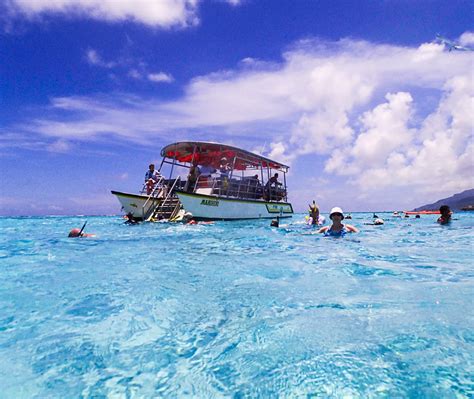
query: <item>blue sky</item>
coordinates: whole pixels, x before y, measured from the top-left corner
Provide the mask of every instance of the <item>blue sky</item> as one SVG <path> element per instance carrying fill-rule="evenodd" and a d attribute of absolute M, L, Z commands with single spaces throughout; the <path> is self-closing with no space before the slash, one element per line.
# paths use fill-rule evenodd
<path fill-rule="evenodd" d="M 368 1 L 146 0 L 101 1 L 97 0 L 8 0 L 0 5 L 0 195 L 0 215 L 75 214 L 117 214 L 120 208 L 110 189 L 137 192 L 149 161 L 158 162 L 160 149 L 170 142 L 189 139 L 222 142 L 261 152 L 291 165 L 290 198 L 299 211 L 315 198 L 324 211 L 336 205 L 352 210 L 408 209 L 473 187 L 473 52 L 450 51 L 435 40 L 437 32 L 466 46 L 474 45 L 472 1 Z"/>

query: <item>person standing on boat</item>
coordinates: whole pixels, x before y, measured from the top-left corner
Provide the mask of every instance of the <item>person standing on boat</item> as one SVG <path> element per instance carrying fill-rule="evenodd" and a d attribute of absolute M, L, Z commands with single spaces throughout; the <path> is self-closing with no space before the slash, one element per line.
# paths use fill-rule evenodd
<path fill-rule="evenodd" d="M 212 174 L 216 172 L 216 169 L 208 162 L 203 162 L 203 163 L 199 168 L 199 180 L 200 184 L 198 184 L 198 187 L 208 187 L 209 185 L 209 178 L 210 180 Z"/>
<path fill-rule="evenodd" d="M 278 189 L 278 186 L 282 186 L 282 183 L 278 181 L 278 177 L 279 177 L 278 173 L 275 173 L 267 182 L 265 186 L 267 193 L 267 194 L 269 200 L 278 198 L 277 197 Z"/>
<path fill-rule="evenodd" d="M 199 177 L 199 170 L 197 166 L 193 164 L 190 168 L 187 178 L 187 182 L 186 191 L 189 192 L 193 192 L 194 188 Z"/>
<path fill-rule="evenodd" d="M 228 183 L 229 173 L 231 169 L 231 168 L 226 157 L 222 157 L 220 161 L 219 169 L 221 180 L 222 188 L 223 192 L 226 192 L 228 188 Z"/>
<path fill-rule="evenodd" d="M 323 227 L 317 233 L 324 233 L 325 236 L 341 237 L 348 233 L 356 233 L 360 231 L 357 228 L 351 225 L 341 223 L 344 218 L 343 210 L 339 207 L 332 207 L 329 218 L 332 220 L 332 225 Z"/>
<path fill-rule="evenodd" d="M 160 180 L 161 176 L 160 172 L 157 171 L 154 164 L 150 164 L 148 169 L 145 175 L 145 183 L 147 191 L 147 195 L 150 195 L 156 183 Z"/>

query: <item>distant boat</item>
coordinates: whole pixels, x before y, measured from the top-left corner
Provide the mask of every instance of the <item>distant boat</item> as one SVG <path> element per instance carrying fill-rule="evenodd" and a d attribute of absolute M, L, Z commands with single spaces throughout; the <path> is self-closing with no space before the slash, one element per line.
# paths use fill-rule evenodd
<path fill-rule="evenodd" d="M 164 166 L 170 169 L 166 179 L 160 180 L 151 194 L 146 195 L 145 186 L 139 194 L 135 194 L 112 191 L 120 202 L 125 213 L 131 213 L 134 219 L 151 221 L 168 220 L 176 220 L 186 212 L 191 213 L 194 219 L 224 220 L 251 219 L 282 217 L 291 217 L 293 213 L 292 204 L 287 201 L 287 192 L 286 177 L 289 167 L 278 162 L 240 148 L 218 143 L 186 141 L 167 145 L 161 151 L 162 160 L 159 170 L 161 176 L 165 176 Z M 204 165 L 215 172 L 203 174 L 191 180 L 180 176 L 187 176 L 193 166 Z M 224 159 L 228 162 L 226 171 L 219 171 L 220 163 Z M 274 176 L 275 172 L 279 173 L 280 182 Z"/>
<path fill-rule="evenodd" d="M 438 210 L 425 210 L 423 211 L 404 211 L 405 216 L 406 215 L 410 215 L 433 214 L 440 214 L 440 211 Z"/>

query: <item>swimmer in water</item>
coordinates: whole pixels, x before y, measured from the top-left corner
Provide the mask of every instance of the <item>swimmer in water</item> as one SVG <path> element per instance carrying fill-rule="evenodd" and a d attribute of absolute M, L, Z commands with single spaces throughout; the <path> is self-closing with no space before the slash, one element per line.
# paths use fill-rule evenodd
<path fill-rule="evenodd" d="M 316 226 L 324 224 L 325 220 L 324 216 L 321 216 L 320 213 L 319 209 L 314 200 L 313 201 L 311 205 L 309 205 L 309 216 L 307 220 L 309 225 L 316 225 Z"/>
<path fill-rule="evenodd" d="M 69 232 L 68 237 L 70 238 L 89 237 L 95 237 L 95 234 L 87 234 L 83 232 L 85 227 L 87 223 L 87 220 L 82 227 L 81 229 L 77 228 L 74 228 Z"/>
<path fill-rule="evenodd" d="M 125 217 L 126 221 L 123 223 L 127 224 L 132 225 L 140 223 L 134 218 L 134 217 L 132 213 L 133 212 L 129 212 Z"/>
<path fill-rule="evenodd" d="M 335 207 L 331 209 L 329 218 L 332 220 L 332 225 L 323 227 L 317 233 L 322 233 L 326 236 L 330 236 L 339 237 L 343 236 L 347 233 L 356 233 L 360 231 L 357 228 L 351 225 L 341 223 L 344 218 L 343 210 L 339 207 Z"/>
<path fill-rule="evenodd" d="M 188 212 L 186 212 L 183 216 L 183 222 L 187 225 L 207 224 L 214 224 L 214 222 L 212 221 L 197 221 L 193 219 L 193 217 L 192 213 Z"/>
<path fill-rule="evenodd" d="M 437 220 L 438 223 L 443 225 L 445 224 L 449 224 L 451 221 L 452 211 L 451 211 L 449 206 L 447 205 L 442 205 L 439 209 L 441 215 Z"/>

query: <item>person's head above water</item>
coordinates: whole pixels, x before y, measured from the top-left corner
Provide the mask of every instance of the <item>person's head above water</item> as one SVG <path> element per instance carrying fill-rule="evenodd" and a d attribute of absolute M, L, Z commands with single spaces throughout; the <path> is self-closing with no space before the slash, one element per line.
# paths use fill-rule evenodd
<path fill-rule="evenodd" d="M 312 204 L 309 205 L 309 215 L 314 219 L 315 219 L 319 218 L 319 214 L 320 212 L 318 207 L 314 200 L 313 200 Z"/>
<path fill-rule="evenodd" d="M 76 228 L 72 229 L 69 233 L 68 237 L 72 238 L 73 237 L 80 237 L 81 235 L 81 230 L 79 228 Z"/>
<path fill-rule="evenodd" d="M 341 223 L 344 218 L 343 210 L 339 207 L 333 207 L 330 212 L 330 218 L 333 223 L 329 226 L 325 226 L 320 229 L 317 233 L 323 233 L 327 236 L 341 236 L 348 232 L 350 233 L 353 232 L 357 233 L 359 230 L 355 227 L 351 225 L 347 224 L 343 224 Z"/>
<path fill-rule="evenodd" d="M 439 209 L 441 215 L 438 219 L 437 222 L 441 224 L 447 224 L 451 222 L 451 217 L 452 213 L 449 206 L 447 205 L 442 205 Z"/>
<path fill-rule="evenodd" d="M 451 211 L 449 206 L 447 205 L 442 205 L 439 209 L 441 215 L 445 216 L 449 216 L 451 215 Z"/>
<path fill-rule="evenodd" d="M 193 218 L 193 214 L 190 212 L 185 212 L 183 216 L 183 221 L 187 222 L 188 221 L 192 220 Z"/>
<path fill-rule="evenodd" d="M 340 217 L 340 220 L 342 220 L 344 219 L 344 215 L 342 209 L 339 207 L 333 207 L 330 212 L 330 214 L 329 216 L 332 221 L 334 216 L 339 217 Z"/>

